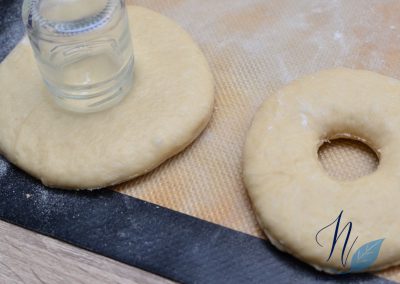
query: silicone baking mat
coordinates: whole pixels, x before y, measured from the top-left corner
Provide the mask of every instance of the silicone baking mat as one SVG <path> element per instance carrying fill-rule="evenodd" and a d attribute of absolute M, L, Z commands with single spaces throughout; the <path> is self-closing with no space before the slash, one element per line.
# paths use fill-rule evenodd
<path fill-rule="evenodd" d="M 346 280 L 379 282 L 384 280 L 369 275 L 332 277 L 316 271 L 288 256 L 278 252 L 267 243 L 256 222 L 241 177 L 241 153 L 247 130 L 257 108 L 263 100 L 282 86 L 302 75 L 337 66 L 369 69 L 400 79 L 400 71 L 395 68 L 399 59 L 400 27 L 399 2 L 395 0 L 338 0 L 334 1 L 296 0 L 275 1 L 255 0 L 174 0 L 144 0 L 129 2 L 155 10 L 173 19 L 188 31 L 201 47 L 209 62 L 216 81 L 216 106 L 212 121 L 202 135 L 186 150 L 146 176 L 104 191 L 76 193 L 46 189 L 36 181 L 7 163 L 4 159 L 0 159 L 0 218 L 178 281 L 207 283 L 224 281 L 235 282 L 258 282 L 267 279 L 283 282 L 305 282 Z M 350 178 L 369 173 L 376 167 L 377 160 L 363 145 L 341 141 L 334 143 L 334 147 L 324 147 L 320 154 L 323 163 L 328 172 L 336 178 Z M 6 56 L 24 34 L 19 16 L 21 1 L 0 0 L 1 13 L 1 59 Z M 400 270 L 395 268 L 378 274 L 387 278 L 400 281 Z"/>

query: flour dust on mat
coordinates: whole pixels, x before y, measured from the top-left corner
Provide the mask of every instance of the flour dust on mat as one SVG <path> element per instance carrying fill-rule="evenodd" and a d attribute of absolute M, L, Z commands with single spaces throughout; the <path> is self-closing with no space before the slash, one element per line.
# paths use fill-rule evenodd
<path fill-rule="evenodd" d="M 329 1 L 289 0 L 275 1 L 253 0 L 242 1 L 220 0 L 187 1 L 175 0 L 137 0 L 128 2 L 153 9 L 173 19 L 188 31 L 204 52 L 209 62 L 216 81 L 216 106 L 211 123 L 202 136 L 185 152 L 172 159 L 150 174 L 117 187 L 118 191 L 222 225 L 260 237 L 264 236 L 258 226 L 241 178 L 241 162 L 242 150 L 248 128 L 257 109 L 264 100 L 284 85 L 304 75 L 339 66 L 371 70 L 395 78 L 400 78 L 399 62 L 400 30 L 400 2 L 396 0 L 345 0 Z M 400 281 L 400 270 L 392 269 L 383 275 Z M 340 159 L 343 151 L 331 152 L 331 159 Z"/>

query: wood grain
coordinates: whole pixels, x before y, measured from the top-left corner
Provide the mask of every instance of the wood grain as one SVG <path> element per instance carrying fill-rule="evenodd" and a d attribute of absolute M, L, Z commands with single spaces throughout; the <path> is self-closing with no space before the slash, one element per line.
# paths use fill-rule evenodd
<path fill-rule="evenodd" d="M 0 283 L 102 283 L 132 283 L 151 284 L 174 283 L 170 281 L 141 270 L 110 259 L 67 244 L 56 240 L 21 228 L 4 222 L 0 221 Z"/>

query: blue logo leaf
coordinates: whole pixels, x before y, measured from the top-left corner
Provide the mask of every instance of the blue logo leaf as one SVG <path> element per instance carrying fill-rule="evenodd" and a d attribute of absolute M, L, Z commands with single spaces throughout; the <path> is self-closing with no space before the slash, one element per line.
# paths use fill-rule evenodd
<path fill-rule="evenodd" d="M 384 239 L 380 239 L 365 244 L 362 246 L 353 254 L 351 262 L 350 271 L 348 272 L 360 272 L 364 271 L 373 265 L 376 260 L 378 257 L 381 246 Z"/>

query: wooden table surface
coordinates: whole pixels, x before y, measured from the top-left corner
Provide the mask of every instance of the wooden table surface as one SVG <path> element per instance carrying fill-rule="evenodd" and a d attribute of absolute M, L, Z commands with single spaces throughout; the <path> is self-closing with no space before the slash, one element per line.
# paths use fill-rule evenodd
<path fill-rule="evenodd" d="M 27 283 L 31 284 L 40 283 L 132 283 L 149 284 L 174 283 L 170 281 L 144 271 L 87 251 L 39 234 L 24 229 L 4 222 L 0 220 L 0 283 Z"/>

